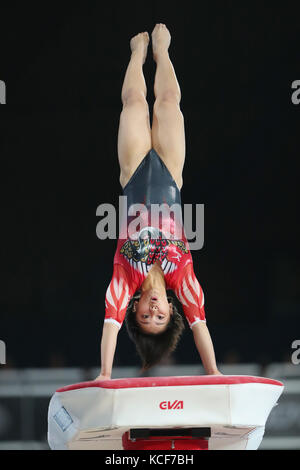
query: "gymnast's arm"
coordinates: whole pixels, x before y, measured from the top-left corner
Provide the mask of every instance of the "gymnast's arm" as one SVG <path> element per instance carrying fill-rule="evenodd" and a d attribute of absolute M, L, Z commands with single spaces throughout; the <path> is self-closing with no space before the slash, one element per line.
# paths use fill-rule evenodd
<path fill-rule="evenodd" d="M 207 375 L 222 375 L 220 371 L 218 370 L 216 362 L 214 349 L 210 334 L 207 326 L 205 322 L 199 322 L 194 324 L 192 328 L 193 335 L 196 347 L 198 351 L 200 356 Z"/>
<path fill-rule="evenodd" d="M 185 316 L 193 333 L 195 344 L 201 358 L 204 367 L 208 375 L 221 375 L 217 367 L 216 362 L 214 349 L 210 334 L 206 324 L 204 301 L 204 293 L 195 275 L 192 262 L 185 267 L 182 277 L 181 275 L 173 288 L 182 305 Z"/>
<path fill-rule="evenodd" d="M 116 347 L 117 342 L 117 338 L 119 330 L 118 326 L 112 323 L 104 323 L 102 335 L 101 346 L 101 370 L 100 375 L 95 380 L 107 380 L 111 378 L 112 369 L 113 363 Z"/>
<path fill-rule="evenodd" d="M 116 347 L 118 333 L 123 323 L 129 301 L 136 287 L 134 282 L 131 282 L 124 267 L 118 264 L 114 264 L 113 275 L 106 292 L 105 303 L 105 316 L 101 344 L 101 370 L 100 374 L 97 378 L 97 380 L 105 380 L 111 378 L 113 363 Z"/>

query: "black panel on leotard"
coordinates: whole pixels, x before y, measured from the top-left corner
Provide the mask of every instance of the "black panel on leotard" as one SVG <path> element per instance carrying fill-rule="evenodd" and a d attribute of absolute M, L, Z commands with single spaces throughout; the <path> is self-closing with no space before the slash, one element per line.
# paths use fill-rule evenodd
<path fill-rule="evenodd" d="M 181 204 L 181 199 L 180 192 L 177 185 L 166 166 L 155 150 L 152 148 L 142 161 L 126 185 L 123 190 L 123 195 L 127 197 L 127 204 L 129 208 L 133 204 L 141 203 L 147 206 L 151 204 L 161 204 L 165 203 L 170 206 L 174 204 Z"/>

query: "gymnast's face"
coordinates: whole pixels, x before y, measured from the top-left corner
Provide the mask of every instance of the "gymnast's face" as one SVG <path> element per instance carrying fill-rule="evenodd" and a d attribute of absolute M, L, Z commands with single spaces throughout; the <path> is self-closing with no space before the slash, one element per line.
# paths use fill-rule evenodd
<path fill-rule="evenodd" d="M 172 303 L 169 303 L 165 294 L 155 292 L 151 291 L 152 292 L 143 292 L 139 300 L 134 302 L 133 311 L 137 312 L 136 313 L 136 320 L 144 332 L 155 334 L 163 332 L 166 328 L 170 320 L 170 316 L 173 314 L 172 307 Z"/>

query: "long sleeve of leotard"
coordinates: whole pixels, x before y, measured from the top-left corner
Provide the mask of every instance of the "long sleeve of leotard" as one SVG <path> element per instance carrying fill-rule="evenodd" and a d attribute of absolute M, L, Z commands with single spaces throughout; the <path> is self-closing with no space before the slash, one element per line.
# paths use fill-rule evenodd
<path fill-rule="evenodd" d="M 194 272 L 193 265 L 192 263 L 189 263 L 184 269 L 182 277 L 181 275 L 173 288 L 177 297 L 182 305 L 185 316 L 191 328 L 198 322 L 206 322 L 204 303 L 204 294 L 202 288 L 199 283 Z"/>
<path fill-rule="evenodd" d="M 106 292 L 105 303 L 105 317 L 104 322 L 110 322 L 116 324 L 120 329 L 124 321 L 127 308 L 130 299 L 134 294 L 136 289 L 136 285 L 130 280 L 127 272 L 123 266 L 119 264 L 114 264 L 113 275 L 110 283 L 108 287 Z"/>

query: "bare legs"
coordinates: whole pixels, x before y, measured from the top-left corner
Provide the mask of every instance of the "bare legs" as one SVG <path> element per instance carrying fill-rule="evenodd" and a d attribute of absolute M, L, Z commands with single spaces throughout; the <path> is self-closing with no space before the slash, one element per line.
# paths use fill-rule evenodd
<path fill-rule="evenodd" d="M 169 56 L 168 50 L 171 40 L 170 33 L 164 24 L 157 24 L 154 29 L 152 34 L 153 54 L 156 65 L 156 72 L 154 88 L 155 100 L 153 111 L 152 140 L 153 147 L 161 157 L 171 173 L 180 189 L 182 185 L 182 173 L 185 157 L 185 142 L 184 119 L 180 108 L 181 92 L 172 63 Z"/>
<path fill-rule="evenodd" d="M 143 65 L 145 61 L 149 39 L 148 33 L 140 33 L 131 40 L 132 55 L 126 73 L 122 90 L 123 109 L 121 113 L 118 142 L 118 153 L 121 170 L 120 183 L 124 187 L 139 164 L 151 148 L 155 149 L 164 162 L 171 173 L 179 188 L 182 186 L 182 173 L 185 157 L 185 142 L 184 121 L 180 106 L 181 92 L 168 51 L 171 39 L 168 29 L 162 24 L 157 24 L 152 33 L 153 56 L 156 63 L 156 71 L 154 88 L 155 100 L 153 111 L 153 124 L 151 130 L 150 126 L 148 105 L 146 99 L 146 86 L 143 74 Z"/>
<path fill-rule="evenodd" d="M 124 187 L 143 158 L 151 148 L 151 134 L 148 105 L 146 99 L 146 85 L 143 73 L 143 66 L 146 57 L 149 41 L 149 37 L 148 33 L 140 33 L 132 39 L 130 44 L 132 53 L 130 61 L 126 72 L 122 90 L 122 99 L 123 107 L 120 118 L 118 141 L 118 154 L 121 171 L 120 178 L 120 183 Z"/>

